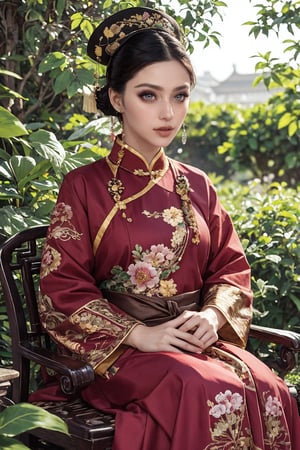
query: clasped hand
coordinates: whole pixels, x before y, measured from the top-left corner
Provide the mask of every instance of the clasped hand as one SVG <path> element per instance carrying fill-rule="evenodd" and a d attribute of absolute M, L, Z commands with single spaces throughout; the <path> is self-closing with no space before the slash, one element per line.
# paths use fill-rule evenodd
<path fill-rule="evenodd" d="M 212 307 L 199 312 L 191 311 L 185 311 L 176 318 L 157 326 L 149 327 L 142 325 L 137 325 L 127 337 L 124 343 L 144 352 L 175 352 L 179 353 L 184 352 L 202 353 L 208 347 L 217 341 L 218 337 L 218 329 L 222 326 L 225 321 L 221 313 Z"/>

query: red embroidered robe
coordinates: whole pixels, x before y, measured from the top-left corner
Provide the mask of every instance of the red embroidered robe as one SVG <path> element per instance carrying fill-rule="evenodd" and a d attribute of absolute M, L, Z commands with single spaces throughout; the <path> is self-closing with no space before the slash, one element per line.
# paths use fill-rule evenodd
<path fill-rule="evenodd" d="M 281 402 L 276 379 L 272 377 L 272 390 L 265 383 L 271 378 L 268 369 L 245 351 L 238 348 L 245 346 L 251 315 L 250 271 L 241 245 L 228 214 L 221 206 L 215 191 L 208 178 L 201 170 L 167 159 L 163 150 L 159 151 L 149 167 L 139 153 L 117 141 L 108 157 L 73 171 L 65 177 L 51 221 L 42 260 L 40 307 L 41 320 L 50 335 L 64 350 L 90 362 L 99 376 L 95 385 L 84 392 L 83 396 L 97 407 L 115 411 L 117 415 L 117 429 L 114 449 L 136 449 L 181 450 L 184 442 L 180 438 L 186 412 L 178 413 L 183 404 L 192 410 L 193 398 L 184 399 L 181 407 L 166 403 L 166 410 L 178 411 L 169 424 L 161 424 L 161 408 L 150 406 L 162 400 L 162 394 L 155 391 L 165 369 L 172 373 L 181 358 L 187 358 L 184 364 L 199 372 L 194 389 L 207 390 L 206 395 L 198 400 L 203 418 L 195 417 L 199 430 L 191 440 L 188 450 L 222 448 L 291 448 L 292 433 L 286 423 L 282 403 L 289 403 L 288 412 L 294 408 L 284 387 Z M 220 339 L 236 345 L 221 344 L 208 350 L 205 356 L 171 355 L 172 362 L 168 370 L 164 366 L 165 362 L 153 369 L 151 359 L 161 358 L 162 354 L 144 354 L 124 346 L 122 342 L 138 321 L 107 301 L 101 293 L 101 287 L 155 296 L 165 297 L 201 289 L 201 305 L 211 305 L 219 309 L 227 319 L 227 324 L 219 331 Z M 249 430 L 267 405 L 275 411 L 273 418 L 276 422 L 259 419 L 260 429 L 253 434 Z M 124 398 L 127 370 L 140 392 Z M 253 378 L 253 364 L 265 371 L 260 392 L 259 382 Z M 136 396 L 144 397 L 143 388 L 153 392 L 153 399 L 142 407 Z M 239 422 L 239 434 L 221 423 L 230 419 Z M 269 422 L 282 430 L 270 439 L 267 431 Z M 153 387 L 140 379 L 152 370 Z M 136 443 L 127 443 L 129 427 L 138 438 Z M 246 400 L 255 404 L 252 419 L 246 404 Z M 170 401 L 167 384 L 163 382 L 165 396 Z M 234 371 L 234 383 L 226 378 Z M 257 406 L 259 397 L 264 398 L 263 405 Z M 139 429 L 141 417 L 148 417 Z M 276 439 L 284 444 L 275 447 Z M 127 417 L 123 411 L 127 404 Z M 218 379 L 218 384 L 208 382 Z M 175 421 L 179 431 L 174 431 Z M 158 443 L 154 445 L 154 434 Z M 124 444 L 124 432 L 127 436 Z"/>

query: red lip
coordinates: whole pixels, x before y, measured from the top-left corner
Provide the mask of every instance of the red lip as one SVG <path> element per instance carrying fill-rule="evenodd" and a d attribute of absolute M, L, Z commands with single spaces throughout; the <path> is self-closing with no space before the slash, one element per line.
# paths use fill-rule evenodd
<path fill-rule="evenodd" d="M 161 137 L 169 137 L 172 132 L 173 132 L 173 128 L 171 127 L 162 127 L 160 128 L 156 128 L 154 131 Z"/>

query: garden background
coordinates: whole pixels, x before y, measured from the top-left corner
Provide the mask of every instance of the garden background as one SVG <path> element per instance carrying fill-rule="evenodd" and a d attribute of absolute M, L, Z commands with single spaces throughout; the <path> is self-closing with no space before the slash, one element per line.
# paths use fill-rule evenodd
<path fill-rule="evenodd" d="M 145 6 L 161 8 L 176 17 L 188 36 L 187 44 L 192 53 L 195 42 L 202 42 L 203 46 L 223 45 L 219 29 L 215 29 L 215 18 L 222 17 L 227 1 L 138 1 L 124 2 L 76 0 L 0 0 L 0 241 L 28 226 L 48 222 L 63 176 L 72 169 L 105 156 L 110 148 L 110 120 L 82 111 L 82 94 L 87 87 L 89 92 L 94 83 L 95 65 L 86 55 L 86 43 L 96 24 L 109 13 L 128 6 Z M 193 103 L 187 118 L 188 140 L 183 149 L 179 136 L 166 151 L 171 156 L 199 167 L 209 174 L 225 206 L 231 215 L 252 268 L 252 286 L 254 294 L 254 323 L 300 332 L 300 145 L 299 60 L 300 0 L 261 0 L 256 9 L 256 20 L 246 24 L 253 39 L 262 34 L 266 36 L 283 31 L 290 37 L 284 42 L 287 58 L 284 62 L 274 58 L 271 52 L 257 55 L 257 78 L 254 84 L 263 83 L 270 89 L 280 87 L 281 91 L 273 95 L 266 103 L 248 107 L 233 104 L 209 105 L 201 102 Z M 11 359 L 9 333 L 4 304 L 0 295 L 0 367 L 9 364 Z M 98 67 L 101 84 L 105 68 Z"/>

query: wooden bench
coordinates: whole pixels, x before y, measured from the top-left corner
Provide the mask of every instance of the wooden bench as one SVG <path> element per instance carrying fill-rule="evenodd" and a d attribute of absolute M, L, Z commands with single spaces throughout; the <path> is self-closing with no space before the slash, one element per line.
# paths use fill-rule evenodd
<path fill-rule="evenodd" d="M 68 395 L 69 400 L 65 402 L 41 402 L 37 404 L 63 418 L 69 427 L 70 436 L 40 428 L 34 430 L 26 435 L 26 444 L 33 450 L 47 449 L 94 450 L 110 450 L 112 445 L 114 432 L 114 417 L 92 408 L 80 399 L 80 390 L 94 380 L 94 373 L 92 368 L 89 364 L 63 356 L 53 350 L 53 345 L 45 332 L 41 329 L 37 306 L 36 294 L 39 281 L 40 259 L 42 243 L 46 235 L 47 226 L 41 225 L 24 230 L 11 237 L 2 244 L 0 251 L 0 278 L 7 311 L 11 334 L 12 345 L 13 367 L 19 374 L 19 378 L 14 380 L 12 388 L 12 399 L 15 403 L 27 401 L 33 375 L 32 364 L 46 367 L 60 375 L 60 383 L 62 391 Z M 296 366 L 296 355 L 300 350 L 300 337 L 297 333 L 251 325 L 250 337 L 267 342 L 274 342 L 278 347 L 278 357 L 271 363 L 282 377 Z M 298 395 L 295 389 L 291 386 L 292 395 Z"/>

